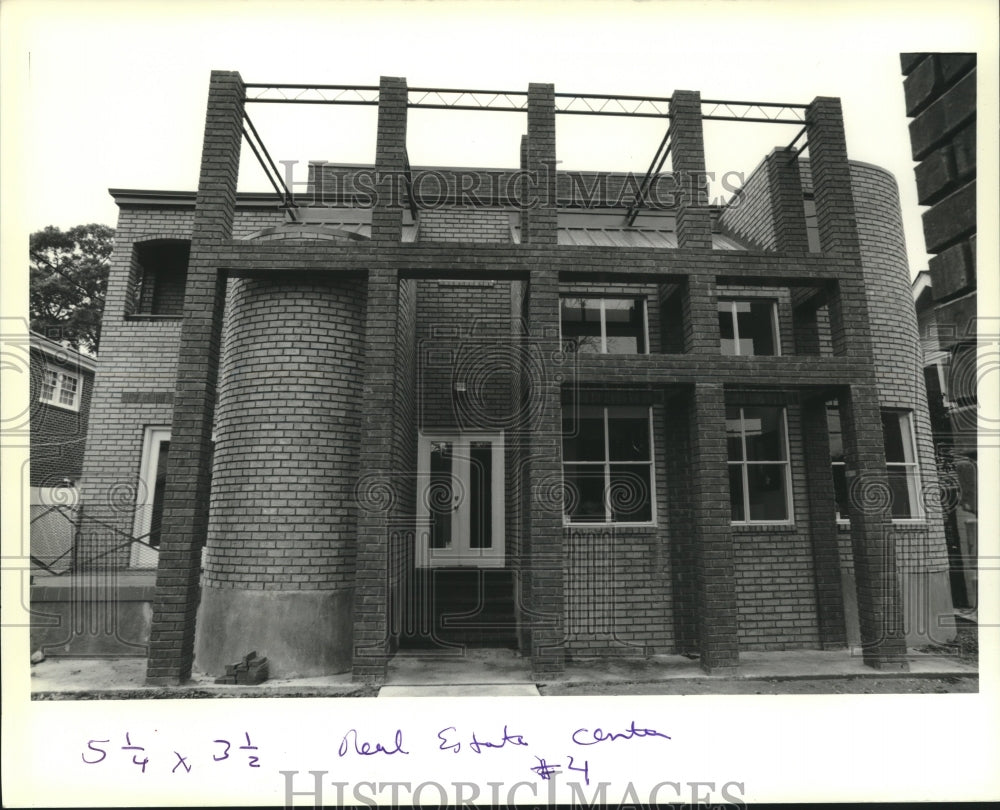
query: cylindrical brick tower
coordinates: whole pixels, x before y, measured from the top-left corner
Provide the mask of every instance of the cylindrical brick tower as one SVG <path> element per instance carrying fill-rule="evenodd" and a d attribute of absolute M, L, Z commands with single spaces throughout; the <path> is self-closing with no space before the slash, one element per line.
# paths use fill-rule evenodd
<path fill-rule="evenodd" d="M 942 510 L 948 506 L 939 486 L 923 371 L 923 359 L 911 287 L 897 183 L 891 173 L 874 165 L 851 161 L 851 178 L 868 303 L 874 361 L 882 410 L 899 410 L 911 418 L 919 473 L 912 520 L 894 522 L 893 527 L 908 647 L 944 642 L 955 636 Z"/>
<path fill-rule="evenodd" d="M 231 281 L 219 385 L 210 516 L 197 627 L 195 668 L 214 675 L 252 650 L 269 659 L 271 676 L 304 676 L 348 671 L 352 660 L 352 622 L 357 520 L 354 493 L 358 470 L 365 329 L 365 286 L 361 279 L 315 277 L 289 280 L 238 278 Z"/>
<path fill-rule="evenodd" d="M 863 270 L 880 408 L 905 414 L 911 422 L 918 474 L 909 519 L 893 520 L 892 530 L 901 590 L 907 645 L 911 647 L 948 641 L 955 636 L 942 510 L 946 507 L 939 482 L 932 439 L 916 313 L 912 303 L 910 280 L 897 183 L 891 173 L 875 165 L 850 161 L 851 181 Z M 802 161 L 801 170 L 804 192 L 812 192 L 812 177 L 808 161 Z"/>

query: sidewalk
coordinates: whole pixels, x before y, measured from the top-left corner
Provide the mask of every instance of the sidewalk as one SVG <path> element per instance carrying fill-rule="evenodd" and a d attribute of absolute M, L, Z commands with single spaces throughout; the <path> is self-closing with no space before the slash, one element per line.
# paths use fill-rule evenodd
<path fill-rule="evenodd" d="M 860 655 L 847 650 L 822 651 L 808 650 L 741 654 L 741 669 L 735 674 L 706 675 L 696 661 L 680 655 L 662 655 L 641 659 L 613 661 L 569 662 L 561 676 L 532 680 L 529 663 L 512 650 L 473 649 L 461 655 L 429 654 L 398 654 L 390 661 L 386 683 L 381 689 L 352 683 L 350 673 L 323 677 L 269 680 L 256 686 L 216 685 L 213 677 L 196 674 L 188 684 L 175 687 L 150 687 L 145 685 L 145 658 L 92 659 L 52 657 L 31 667 L 32 699 L 134 699 L 256 697 L 376 697 L 455 696 L 514 696 L 539 695 L 538 688 L 601 686 L 601 694 L 613 693 L 614 684 L 650 684 L 681 681 L 698 681 L 702 690 L 712 691 L 711 682 L 722 682 L 767 680 L 776 681 L 851 679 L 978 678 L 977 664 L 951 656 L 909 652 L 909 672 L 882 672 L 865 666 Z"/>

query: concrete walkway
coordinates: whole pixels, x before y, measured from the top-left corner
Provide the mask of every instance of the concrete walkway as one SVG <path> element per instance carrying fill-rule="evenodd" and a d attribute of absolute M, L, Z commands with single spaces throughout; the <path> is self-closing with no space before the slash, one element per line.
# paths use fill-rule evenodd
<path fill-rule="evenodd" d="M 954 657 L 910 652 L 908 672 L 879 671 L 865 666 L 860 655 L 847 650 L 824 651 L 806 650 L 741 654 L 741 669 L 735 674 L 706 675 L 697 661 L 676 655 L 662 655 L 639 659 L 569 662 L 561 675 L 532 680 L 529 662 L 513 650 L 472 649 L 459 654 L 409 652 L 397 654 L 389 664 L 386 683 L 380 690 L 352 683 L 350 673 L 325 677 L 269 680 L 257 686 L 216 685 L 210 676 L 197 675 L 186 685 L 175 687 L 146 687 L 144 658 L 95 659 L 50 658 L 31 667 L 31 692 L 34 699 L 128 699 L 244 697 L 367 697 L 458 696 L 538 696 L 538 686 L 582 684 L 647 683 L 688 679 L 704 681 L 766 679 L 780 680 L 846 678 L 932 678 L 977 675 L 977 664 Z"/>

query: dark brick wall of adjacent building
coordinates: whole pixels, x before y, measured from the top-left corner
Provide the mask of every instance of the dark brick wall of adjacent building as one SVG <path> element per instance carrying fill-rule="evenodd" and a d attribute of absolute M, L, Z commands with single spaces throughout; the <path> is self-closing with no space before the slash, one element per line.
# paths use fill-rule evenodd
<path fill-rule="evenodd" d="M 73 362 L 71 352 L 67 352 L 65 361 L 60 363 L 41 350 L 31 349 L 30 426 L 31 456 L 30 461 L 30 487 L 52 487 L 61 485 L 66 478 L 76 483 L 83 474 L 84 454 L 93 387 L 94 373 Z M 73 410 L 38 401 L 44 369 L 69 371 L 80 376 L 79 409 Z"/>
<path fill-rule="evenodd" d="M 976 55 L 971 53 L 905 53 L 900 55 L 907 116 L 911 118 L 910 133 L 918 202 L 929 207 L 922 216 L 926 251 L 932 255 L 928 265 L 935 308 L 936 340 L 942 350 L 951 353 L 948 378 L 949 398 L 954 404 L 947 433 L 938 437 L 940 443 L 961 455 L 976 458 L 977 315 L 976 164 Z"/>

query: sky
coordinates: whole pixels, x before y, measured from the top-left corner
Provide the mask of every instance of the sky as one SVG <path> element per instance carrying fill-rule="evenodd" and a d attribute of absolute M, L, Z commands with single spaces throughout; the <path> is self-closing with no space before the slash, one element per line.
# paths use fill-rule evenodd
<path fill-rule="evenodd" d="M 23 183 L 17 209 L 27 230 L 94 222 L 114 225 L 117 213 L 107 188 L 194 190 L 196 186 L 209 73 L 213 69 L 238 70 L 246 81 L 376 85 L 381 75 L 406 77 L 410 86 L 524 90 L 529 82 L 554 82 L 557 91 L 668 96 L 676 89 L 700 90 L 703 98 L 804 103 L 821 94 L 842 98 L 850 157 L 889 168 L 899 182 L 911 273 L 927 268 L 913 175 L 898 54 L 901 50 L 996 50 L 993 2 L 859 4 L 851 2 L 521 2 L 456 4 L 447 2 L 200 2 L 144 3 L 37 0 L 0 0 L 7 99 L 17 97 L 16 120 L 8 125 L 6 178 Z M 375 107 L 255 105 L 249 111 L 275 160 L 295 160 L 303 172 L 307 160 L 370 161 L 374 153 Z M 515 166 L 524 119 L 520 114 L 412 111 L 409 118 L 408 147 L 413 165 Z M 559 115 L 556 147 L 562 168 L 645 172 L 662 135 L 662 121 Z M 706 133 L 707 170 L 750 172 L 768 150 L 791 142 L 799 127 L 787 125 L 707 122 Z M 244 148 L 239 190 L 270 190 L 248 149 Z M 12 142 L 19 158 L 10 161 Z"/>

